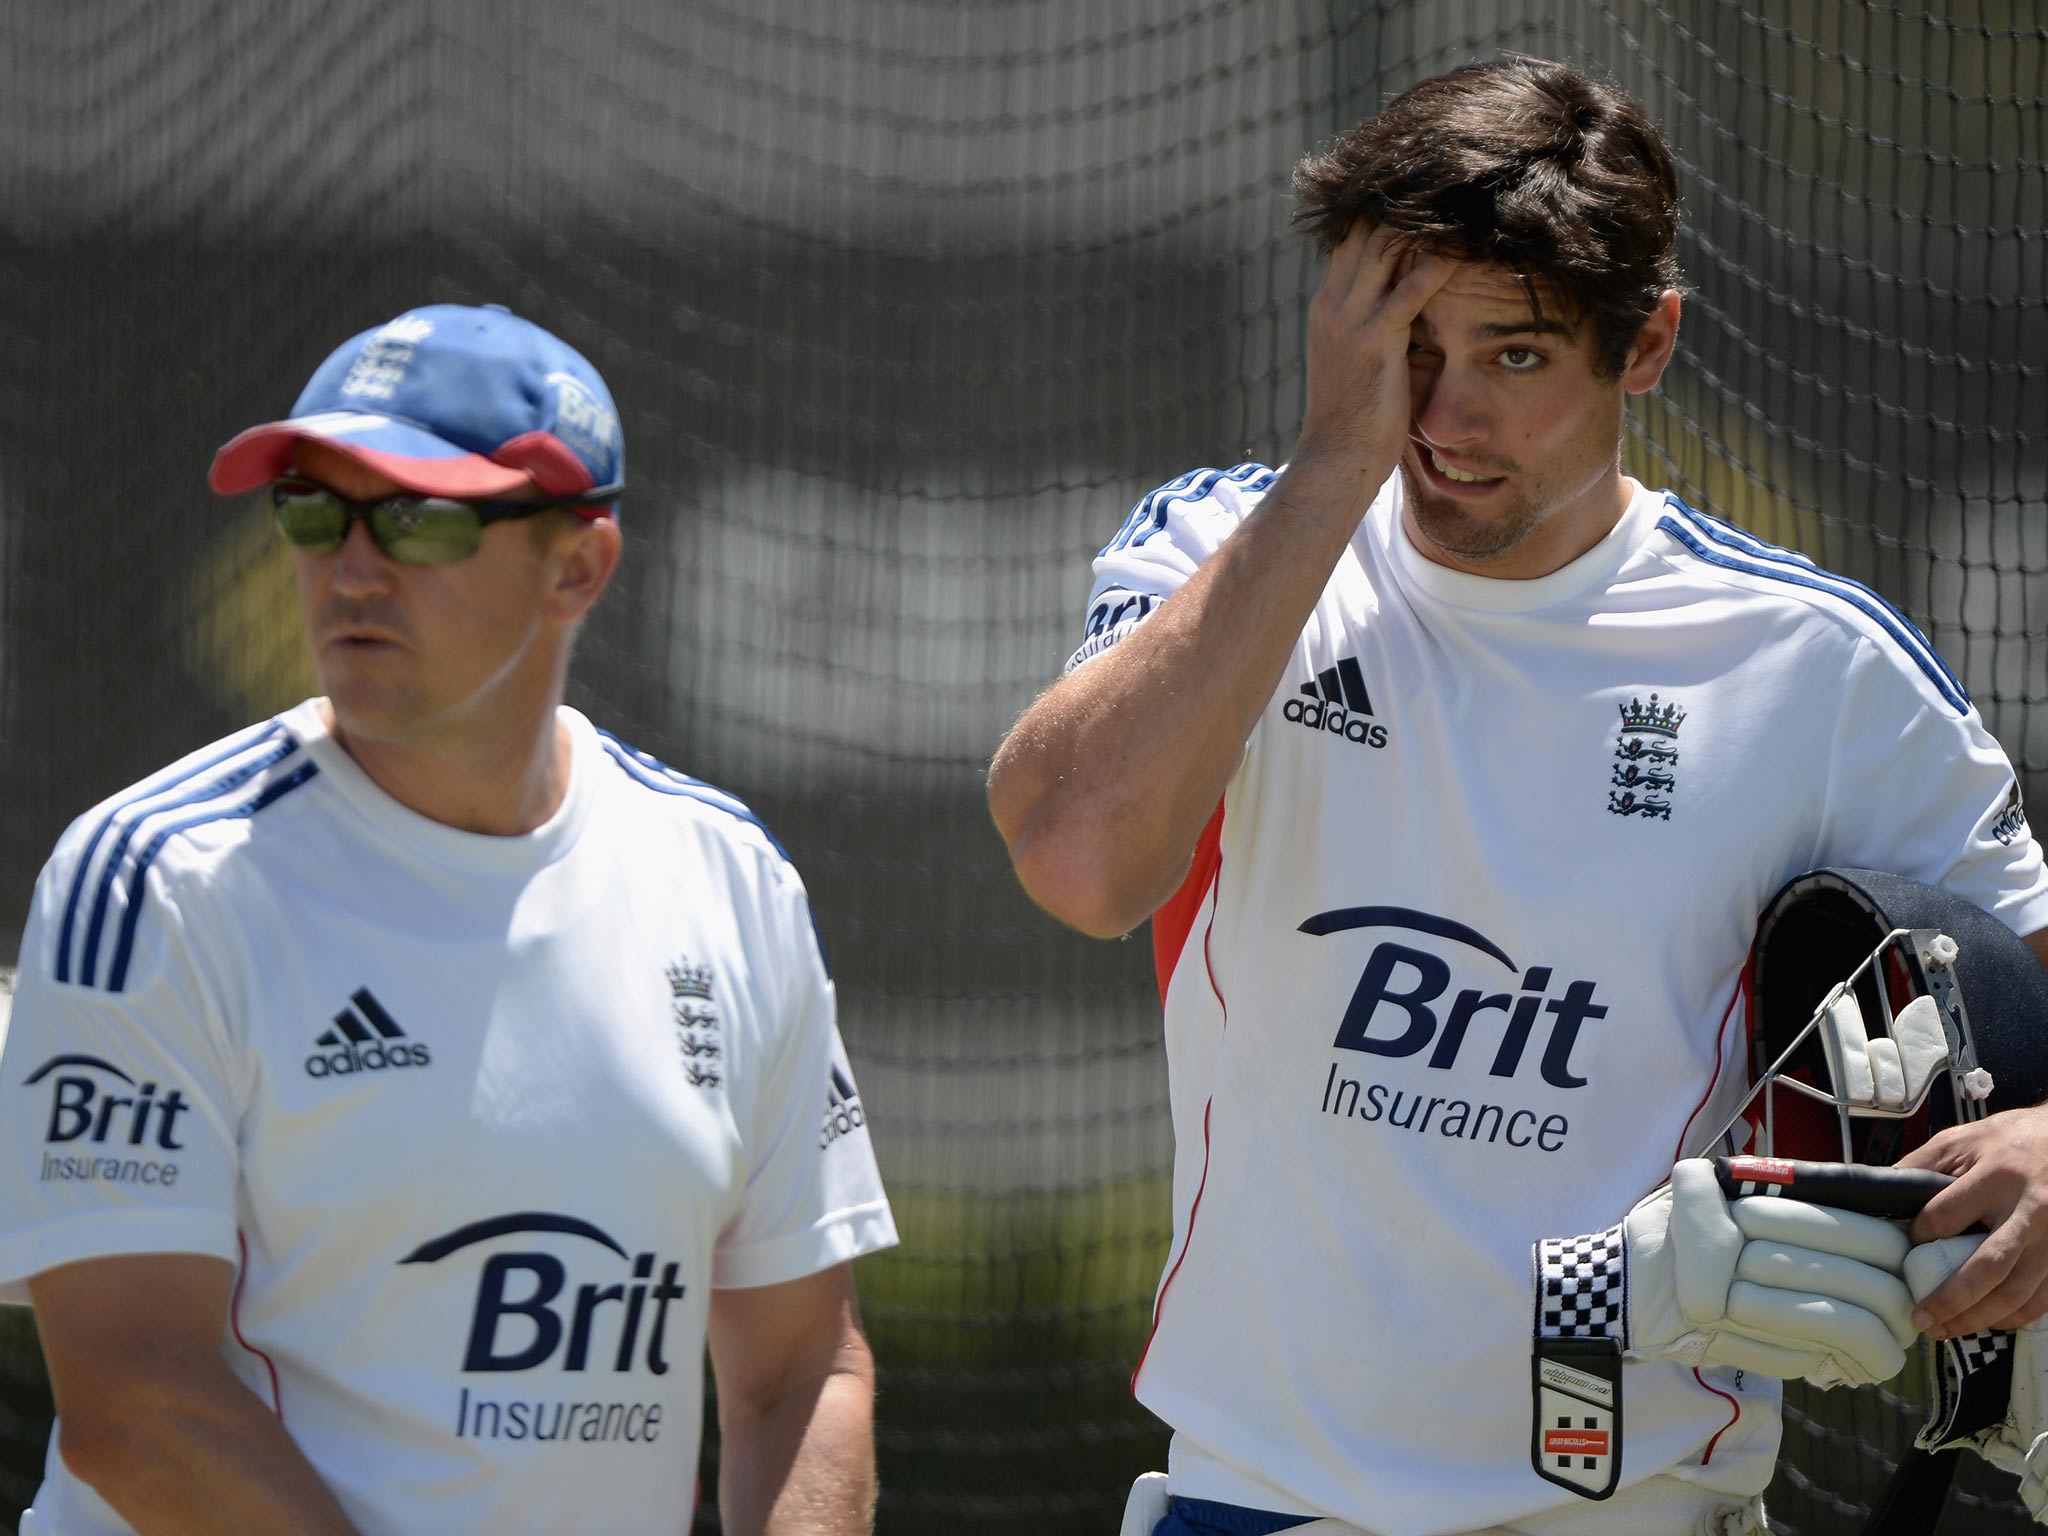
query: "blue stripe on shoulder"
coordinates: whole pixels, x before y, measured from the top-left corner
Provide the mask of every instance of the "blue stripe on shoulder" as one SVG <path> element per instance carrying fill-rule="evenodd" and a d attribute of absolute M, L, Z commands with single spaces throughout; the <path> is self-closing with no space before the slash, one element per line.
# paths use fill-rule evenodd
<path fill-rule="evenodd" d="M 123 990 L 145 895 L 144 879 L 147 869 L 172 837 L 199 826 L 217 822 L 249 818 L 317 775 L 319 767 L 309 759 L 265 786 L 259 793 L 237 806 L 226 808 L 208 808 L 165 826 L 155 834 L 135 857 L 129 877 L 128 897 L 106 982 L 106 991 L 117 994 Z"/>
<path fill-rule="evenodd" d="M 222 750 L 196 764 L 183 773 L 115 805 L 95 828 L 79 861 L 68 896 L 60 929 L 54 979 L 68 983 L 73 935 L 77 913 L 98 846 L 119 818 L 181 787 L 224 762 L 287 731 L 282 722 L 274 720 L 238 733 Z M 109 872 L 119 863 L 119 849 L 108 858 Z M 92 968 L 89 961 L 85 971 L 89 982 Z"/>
<path fill-rule="evenodd" d="M 95 973 L 100 942 L 114 887 L 125 877 L 132 882 L 136 875 L 125 866 L 130 841 L 138 829 L 150 818 L 223 796 L 294 754 L 299 744 L 289 739 L 260 756 L 215 779 L 191 789 L 173 799 L 148 804 L 123 827 L 108 854 L 97 889 L 85 935 L 80 978 L 89 982 Z M 135 889 L 131 883 L 129 893 L 132 898 Z M 159 838 L 151 847 L 161 846 Z"/>
<path fill-rule="evenodd" d="M 1226 470 L 1204 468 L 1188 471 L 1147 494 L 1136 503 L 1111 541 L 1098 554 L 1098 558 L 1123 548 L 1141 544 L 1166 527 L 1171 504 L 1183 501 L 1199 501 L 1211 495 L 1219 483 L 1229 480 L 1250 491 L 1264 490 L 1277 476 L 1277 472 L 1258 462 L 1247 461 Z"/>
<path fill-rule="evenodd" d="M 600 728 L 597 732 L 606 751 L 631 779 L 654 792 L 691 799 L 731 815 L 759 830 L 783 861 L 794 869 L 794 862 L 776 836 L 743 802 L 718 787 L 684 774 Z M 806 896 L 805 903 L 822 963 L 829 978 L 831 965 L 814 909 Z"/>
<path fill-rule="evenodd" d="M 741 800 L 716 786 L 690 776 L 633 747 L 600 728 L 598 733 L 607 751 L 627 774 L 645 787 L 660 793 L 687 797 L 725 812 L 758 829 L 785 862 L 792 863 L 787 852 L 769 829 Z"/>
<path fill-rule="evenodd" d="M 1816 571 L 1822 570 L 1808 555 L 1791 548 L 1770 543 L 1720 516 L 1691 507 L 1668 490 L 1663 493 L 1667 502 L 1689 517 L 1720 542 L 1746 550 L 1764 558 L 1786 560 Z M 1849 580 L 1830 572 L 1822 572 L 1842 581 Z"/>
<path fill-rule="evenodd" d="M 1913 623 L 1880 595 L 1857 582 L 1819 568 L 1807 557 L 1769 544 L 1720 520 L 1700 514 L 1667 491 L 1664 498 L 1675 511 L 1660 518 L 1657 527 L 1678 539 L 1699 558 L 1719 568 L 1774 580 L 1837 598 L 1858 609 L 1882 628 L 1917 666 L 1949 704 L 1963 714 L 1973 706 L 1963 685 Z"/>

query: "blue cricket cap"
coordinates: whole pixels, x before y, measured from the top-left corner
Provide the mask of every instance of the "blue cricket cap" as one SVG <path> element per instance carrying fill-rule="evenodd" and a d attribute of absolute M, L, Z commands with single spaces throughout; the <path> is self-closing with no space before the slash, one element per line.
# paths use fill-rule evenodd
<path fill-rule="evenodd" d="M 316 371 L 286 419 L 245 430 L 217 451 L 208 479 L 213 491 L 231 496 L 287 474 L 299 440 L 323 441 L 411 492 L 462 498 L 494 498 L 533 486 L 550 495 L 579 498 L 623 490 L 623 439 L 616 408 L 600 375 L 582 355 L 543 329 L 497 305 L 419 307 L 343 343 Z M 589 518 L 615 514 L 616 508 L 599 500 L 578 507 Z"/>

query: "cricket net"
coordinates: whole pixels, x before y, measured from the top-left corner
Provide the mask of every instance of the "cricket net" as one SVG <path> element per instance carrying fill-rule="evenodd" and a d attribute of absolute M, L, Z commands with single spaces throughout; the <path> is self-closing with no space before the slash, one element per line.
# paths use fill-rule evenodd
<path fill-rule="evenodd" d="M 1079 941 L 1020 896 L 982 805 L 987 754 L 1075 643 L 1090 558 L 1138 494 L 1191 466 L 1284 457 L 1300 418 L 1303 314 L 1317 268 L 1287 219 L 1295 158 L 1420 76 L 1509 48 L 1607 72 L 1665 128 L 1682 166 L 1690 298 L 1677 365 L 1630 418 L 1631 470 L 1881 590 L 1936 641 L 2037 793 L 2048 770 L 2048 91 L 2048 33 L 2028 0 L 956 0 L 101 0 L 7 6 L 0 24 L 0 856 L 0 936 L 17 934 L 35 872 L 69 817 L 176 755 L 308 693 L 288 572 L 259 511 L 215 504 L 202 486 L 210 451 L 242 426 L 275 417 L 335 341 L 419 303 L 500 301 L 557 329 L 597 362 L 621 402 L 631 452 L 625 571 L 584 638 L 572 699 L 637 745 L 743 794 L 784 840 L 811 883 L 905 1246 L 863 1266 L 864 1305 L 880 1364 L 884 1532 L 1111 1530 L 1131 1475 L 1161 1461 L 1164 1435 L 1125 1391 L 1168 1239 L 1166 1083 L 1144 944 Z M 1801 1536 L 1851 1530 L 1904 1441 L 1912 1411 L 1900 1392 L 1793 1398 L 1777 1517 Z M 49 1405 L 19 1320 L 0 1331 L 0 1514 L 28 1497 Z M 1945 1530 L 2019 1532 L 2003 1483 L 1974 1469 Z"/>

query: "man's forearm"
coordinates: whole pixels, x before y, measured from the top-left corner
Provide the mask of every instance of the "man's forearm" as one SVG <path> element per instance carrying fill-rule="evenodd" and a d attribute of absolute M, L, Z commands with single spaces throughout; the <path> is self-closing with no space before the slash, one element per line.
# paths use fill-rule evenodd
<path fill-rule="evenodd" d="M 1360 224 L 1339 240 L 1308 313 L 1306 406 L 1300 438 L 1287 468 L 1254 511 L 1177 592 L 1130 637 L 1041 696 L 1008 736 L 991 767 L 989 803 L 1021 882 L 1034 899 L 1064 921 L 1101 936 L 1127 932 L 1170 896 L 1308 617 L 1374 494 L 1398 466 L 1412 433 L 1411 328 L 1428 300 L 1450 279 L 1455 262 L 1412 249 L 1391 231 Z"/>
<path fill-rule="evenodd" d="M 59 1449 L 67 1464 L 143 1536 L 231 1536 L 258 1531 L 285 1536 L 354 1536 L 354 1529 L 329 1489 L 272 1412 L 223 1366 L 218 1374 L 178 1381 L 157 1392 L 145 1386 L 133 1392 L 118 1413 L 98 1420 L 64 1418 L 60 1404 Z"/>
<path fill-rule="evenodd" d="M 861 1360 L 804 1383 L 757 1412 L 721 1412 L 720 1508 L 723 1528 L 734 1536 L 866 1536 L 873 1531 L 876 1484 L 873 1436 L 873 1370 L 863 1351 Z"/>

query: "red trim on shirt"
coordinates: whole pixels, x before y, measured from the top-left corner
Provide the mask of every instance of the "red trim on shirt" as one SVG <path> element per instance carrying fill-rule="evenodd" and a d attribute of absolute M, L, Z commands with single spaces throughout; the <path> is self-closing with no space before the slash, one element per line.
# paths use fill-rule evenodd
<path fill-rule="evenodd" d="M 1737 1002 L 1744 1002 L 1743 1014 L 1746 1022 L 1752 1011 L 1747 1002 L 1751 989 L 1750 972 L 1747 961 L 1716 1033 L 1716 1051 L 1715 1070 L 1706 1089 L 1685 1123 L 1674 1157 L 1674 1161 L 1687 1156 L 1686 1146 L 1693 1124 L 1712 1098 L 1727 1060 L 1726 1037 L 1729 1021 L 1734 1015 Z M 1713 1148 L 1703 1148 L 1701 1153 L 1711 1153 Z"/>
<path fill-rule="evenodd" d="M 1724 1399 L 1730 1405 L 1731 1417 L 1710 1439 L 1702 1455 L 1701 1466 L 1709 1465 L 1719 1438 L 1738 1422 L 1741 1415 L 1741 1405 L 1733 1395 L 1706 1382 L 1696 1366 L 1692 1371 L 1695 1380 L 1705 1390 Z"/>
<path fill-rule="evenodd" d="M 1220 834 L 1224 812 L 1224 806 L 1220 800 L 1198 839 L 1188 873 L 1175 893 L 1152 916 L 1152 937 L 1157 981 L 1162 1004 L 1196 917 L 1220 868 Z"/>
<path fill-rule="evenodd" d="M 1203 1172 L 1189 1216 L 1188 1228 L 1180 1251 L 1160 1288 L 1150 1331 L 1130 1378 L 1130 1389 L 1135 1394 L 1139 1376 L 1157 1333 L 1167 1293 L 1188 1252 L 1196 1216 L 1206 1184 L 1209 1161 L 1209 1122 L 1214 1096 L 1205 1103 L 1203 1128 L 1204 1140 L 1204 1159 Z"/>
<path fill-rule="evenodd" d="M 1210 1119 L 1214 1094 L 1205 1103 L 1203 1122 L 1204 1153 L 1203 1170 L 1190 1211 L 1181 1249 L 1159 1290 L 1150 1331 L 1131 1376 L 1130 1387 L 1133 1393 L 1159 1326 L 1167 1293 L 1187 1254 L 1206 1183 L 1210 1160 Z M 1206 863 L 1207 871 L 1201 889 L 1206 893 L 1220 872 L 1220 854 L 1215 847 L 1223 816 L 1220 803 L 1198 845 L 1195 867 L 1191 870 L 1189 884 Z M 1227 1028 L 1227 1005 L 1216 982 L 1210 958 L 1209 942 L 1213 933 L 1214 907 L 1212 902 L 1203 942 L 1203 958 L 1208 981 Z M 1192 923 L 1192 909 L 1181 921 L 1181 932 L 1173 947 L 1176 961 Z M 1162 998 L 1171 969 L 1161 971 Z M 1155 955 L 1164 953 L 1158 949 L 1158 920 L 1155 916 Z"/>
<path fill-rule="evenodd" d="M 231 1299 L 230 1314 L 231 1329 L 242 1348 L 262 1360 L 269 1372 L 274 1411 L 281 1424 L 284 1419 L 277 1373 L 273 1362 L 267 1354 L 251 1345 L 242 1334 L 239 1322 L 239 1305 L 248 1267 L 246 1238 L 238 1228 L 237 1236 L 240 1259 Z"/>

